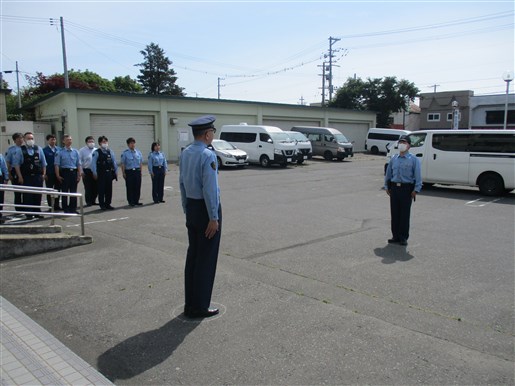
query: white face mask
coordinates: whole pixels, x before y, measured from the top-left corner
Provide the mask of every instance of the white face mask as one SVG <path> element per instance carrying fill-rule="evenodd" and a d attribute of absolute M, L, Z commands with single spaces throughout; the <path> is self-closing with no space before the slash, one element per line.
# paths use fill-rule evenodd
<path fill-rule="evenodd" d="M 398 146 L 398 148 L 400 152 L 404 152 L 408 150 L 408 145 L 404 143 L 400 143 Z"/>
<path fill-rule="evenodd" d="M 101 145 L 102 149 L 106 150 L 108 147 L 108 143 L 102 143 Z"/>
<path fill-rule="evenodd" d="M 34 140 L 28 140 L 27 139 L 26 144 L 28 147 L 33 147 L 34 145 Z"/>
<path fill-rule="evenodd" d="M 93 142 L 89 142 L 88 141 L 87 146 L 89 149 L 93 149 L 95 147 L 95 143 Z"/>

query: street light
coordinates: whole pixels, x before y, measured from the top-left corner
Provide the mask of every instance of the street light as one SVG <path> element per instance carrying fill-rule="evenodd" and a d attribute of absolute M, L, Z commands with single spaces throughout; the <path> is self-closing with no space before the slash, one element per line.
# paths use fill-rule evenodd
<path fill-rule="evenodd" d="M 21 112 L 21 98 L 19 84 L 19 76 L 18 61 L 16 61 L 16 70 L 10 70 L 0 71 L 0 88 L 3 88 L 3 82 L 2 73 L 11 73 L 16 72 L 17 90 L 17 96 L 18 108 Z M 22 116 L 20 112 L 19 118 L 20 122 L 22 120 Z"/>
<path fill-rule="evenodd" d="M 454 130 L 458 130 L 459 128 L 459 104 L 457 100 L 453 100 L 452 102 L 453 114 L 453 120 L 452 129 Z"/>
<path fill-rule="evenodd" d="M 506 130 L 507 128 L 508 105 L 509 87 L 509 83 L 513 80 L 514 76 L 512 72 L 508 71 L 503 74 L 503 79 L 506 83 L 506 98 L 505 103 L 504 120 L 503 129 Z"/>

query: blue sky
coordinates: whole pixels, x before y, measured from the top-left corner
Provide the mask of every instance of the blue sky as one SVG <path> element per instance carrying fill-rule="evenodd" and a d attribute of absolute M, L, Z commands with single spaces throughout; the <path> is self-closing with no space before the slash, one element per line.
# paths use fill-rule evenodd
<path fill-rule="evenodd" d="M 341 39 L 332 46 L 336 50 L 333 71 L 333 86 L 341 86 L 350 75 L 362 78 L 392 76 L 413 82 L 423 92 L 431 92 L 436 83 L 438 91 L 473 89 L 476 95 L 504 93 L 506 85 L 501 76 L 505 71 L 514 69 L 514 1 L 273 1 L 45 1 L 1 0 L 1 49 L 0 70 L 12 70 L 19 61 L 21 88 L 26 85 L 24 74 L 35 75 L 37 71 L 47 75 L 63 71 L 60 30 L 50 24 L 49 19 L 64 17 L 68 69 L 92 70 L 107 79 L 128 75 L 135 79 L 140 70 L 133 65 L 144 60 L 140 52 L 150 42 L 157 43 L 173 62 L 172 67 L 177 73 L 179 86 L 184 87 L 188 96 L 217 98 L 219 77 L 221 98 L 296 104 L 321 102 L 321 66 L 329 47 L 329 36 Z M 4 74 L 4 79 L 15 89 L 16 81 L 14 74 Z"/>

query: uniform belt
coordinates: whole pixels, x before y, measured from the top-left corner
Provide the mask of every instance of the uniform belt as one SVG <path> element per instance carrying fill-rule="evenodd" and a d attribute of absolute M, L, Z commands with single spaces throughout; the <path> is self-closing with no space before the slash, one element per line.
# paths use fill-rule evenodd
<path fill-rule="evenodd" d="M 62 168 L 62 170 L 71 171 L 72 172 L 78 170 L 75 168 Z"/>
<path fill-rule="evenodd" d="M 392 182 L 392 185 L 397 187 L 408 186 L 412 186 L 415 184 L 411 183 L 404 183 L 396 182 Z"/>
<path fill-rule="evenodd" d="M 140 168 L 132 168 L 128 170 L 136 171 L 140 171 Z"/>

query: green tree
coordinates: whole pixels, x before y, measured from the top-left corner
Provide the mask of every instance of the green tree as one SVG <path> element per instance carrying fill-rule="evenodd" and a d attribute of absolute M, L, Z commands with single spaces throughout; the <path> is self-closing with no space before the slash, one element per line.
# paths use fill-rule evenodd
<path fill-rule="evenodd" d="M 116 92 L 120 92 L 139 93 L 143 91 L 143 87 L 135 80 L 128 75 L 124 77 L 120 76 L 116 77 L 112 80 Z"/>
<path fill-rule="evenodd" d="M 368 110 L 377 112 L 377 127 L 388 127 L 389 116 L 393 113 L 402 111 L 406 105 L 406 99 L 413 101 L 420 91 L 414 84 L 406 80 L 402 80 L 398 81 L 396 77 L 387 77 L 383 78 L 367 78 L 366 82 L 358 78 L 349 78 L 346 82 L 338 91 L 335 98 L 330 102 L 330 106 L 362 111 Z"/>
<path fill-rule="evenodd" d="M 143 50 L 139 52 L 145 57 L 143 62 L 135 65 L 141 67 L 140 72 L 142 74 L 137 77 L 144 90 L 147 94 L 158 95 L 171 95 L 184 96 L 183 90 L 185 90 L 174 83 L 178 80 L 177 79 L 175 71 L 169 67 L 173 63 L 169 58 L 165 56 L 164 50 L 160 48 L 157 44 L 152 43 Z"/>

